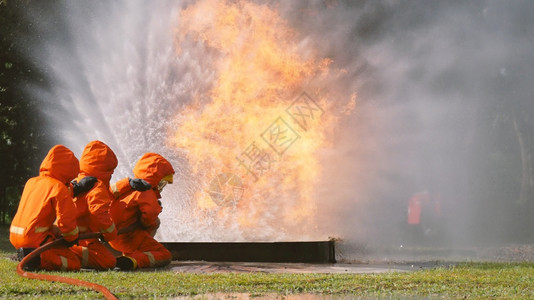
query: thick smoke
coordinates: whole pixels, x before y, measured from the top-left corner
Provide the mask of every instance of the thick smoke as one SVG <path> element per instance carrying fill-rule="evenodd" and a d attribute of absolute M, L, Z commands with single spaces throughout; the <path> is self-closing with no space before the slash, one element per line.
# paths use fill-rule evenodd
<path fill-rule="evenodd" d="M 356 88 L 359 96 L 355 112 L 336 138 L 337 150 L 328 155 L 326 178 L 320 199 L 322 223 L 344 239 L 397 246 L 411 242 L 406 224 L 408 201 L 414 193 L 424 191 L 441 200 L 440 235 L 420 236 L 442 243 L 500 242 L 520 225 L 508 206 L 512 206 L 518 197 L 521 167 L 516 161 L 516 173 L 485 177 L 500 166 L 490 159 L 496 152 L 489 144 L 507 144 L 506 151 L 514 153 L 515 161 L 519 158 L 518 140 L 488 136 L 495 119 L 511 111 L 533 110 L 534 105 L 532 81 L 534 77 L 533 27 L 534 21 L 530 18 L 534 5 L 527 1 L 445 1 L 318 1 L 311 4 L 285 4 L 284 10 L 290 20 L 326 56 L 334 58 L 334 65 L 348 70 L 349 80 L 335 84 L 331 88 L 345 90 Z M 508 192 L 500 194 L 500 206 L 495 205 L 495 196 L 488 193 L 493 184 Z M 502 105 L 510 108 L 494 112 L 495 105 Z M 532 118 L 526 128 L 532 128 Z"/>
<path fill-rule="evenodd" d="M 413 194 L 425 190 L 440 197 L 443 241 L 466 243 L 487 230 L 500 228 L 502 237 L 513 224 L 513 216 L 501 214 L 498 208 L 488 208 L 482 190 L 492 184 L 480 177 L 497 165 L 489 165 L 487 146 L 501 142 L 484 133 L 495 117 L 494 106 L 505 105 L 524 113 L 533 108 L 534 50 L 534 3 L 527 1 L 315 1 L 262 1 L 278 10 L 299 35 L 298 47 L 313 49 L 319 57 L 331 57 L 333 67 L 345 70 L 344 77 L 323 84 L 322 88 L 346 101 L 354 91 L 358 94 L 356 108 L 351 116 L 342 119 L 339 130 L 332 136 L 333 146 L 321 152 L 324 168 L 323 180 L 317 187 L 318 215 L 309 226 L 319 224 L 324 235 L 357 242 L 399 245 L 407 242 L 406 223 L 408 201 Z M 190 221 L 189 203 L 196 184 L 190 180 L 182 152 L 165 146 L 166 122 L 196 95 L 205 93 L 213 82 L 214 75 L 209 58 L 214 56 L 195 43 L 180 45 L 181 55 L 176 55 L 174 32 L 179 11 L 190 3 L 158 1 L 65 2 L 49 12 L 35 3 L 29 15 L 43 37 L 29 54 L 43 64 L 53 84 L 52 89 L 32 91 L 43 100 L 43 109 L 58 129 L 58 140 L 79 154 L 88 141 L 101 138 L 118 153 L 120 164 L 114 179 L 128 175 L 138 157 L 146 151 L 160 152 L 172 160 L 178 172 L 176 184 L 164 192 L 177 196 L 172 201 L 177 214 L 164 209 L 163 226 L 174 228 L 160 233 L 165 239 L 184 240 L 203 240 L 212 225 L 209 220 Z M 520 151 L 512 139 L 508 151 Z M 485 214 L 498 214 L 498 218 L 480 217 Z"/>

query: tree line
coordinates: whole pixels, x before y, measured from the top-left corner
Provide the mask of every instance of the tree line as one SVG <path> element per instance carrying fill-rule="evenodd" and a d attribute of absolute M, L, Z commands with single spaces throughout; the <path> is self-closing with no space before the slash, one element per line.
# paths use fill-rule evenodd
<path fill-rule="evenodd" d="M 22 21 L 25 1 L 5 1 L 0 1 L 0 224 L 9 224 L 13 215 L 16 211 L 23 187 L 27 179 L 37 175 L 40 163 L 51 144 L 48 137 L 43 117 L 40 113 L 38 101 L 26 92 L 26 87 L 31 84 L 37 84 L 46 85 L 44 73 L 30 60 L 21 53 L 23 46 L 24 37 L 29 30 L 29 24 Z"/>

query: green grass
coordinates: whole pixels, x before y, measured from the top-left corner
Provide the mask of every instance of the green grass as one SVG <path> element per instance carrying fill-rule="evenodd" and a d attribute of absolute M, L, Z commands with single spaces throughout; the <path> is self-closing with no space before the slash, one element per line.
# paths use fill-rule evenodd
<path fill-rule="evenodd" d="M 391 297 L 395 298 L 418 297 L 491 299 L 523 299 L 534 298 L 534 263 L 465 263 L 449 268 L 439 268 L 407 273 L 363 274 L 267 274 L 257 273 L 191 274 L 175 273 L 168 270 L 160 272 L 103 272 L 51 273 L 85 280 L 104 285 L 120 298 L 160 298 L 211 293 L 246 293 L 254 295 L 275 294 L 282 295 L 303 293 L 337 295 L 353 294 L 363 297 Z M 3 252 L 0 259 L 0 277 L 2 281 L 0 288 L 0 298 L 33 298 L 37 297 L 49 299 L 70 298 L 74 299 L 99 298 L 98 293 L 64 284 L 24 279 L 16 275 L 15 268 L 18 263 L 7 258 L 12 254 Z"/>
<path fill-rule="evenodd" d="M 141 298 L 170 298 L 182 295 L 192 295 L 220 293 L 243 293 L 255 296 L 262 295 L 316 294 L 327 295 L 352 295 L 364 298 L 439 298 L 448 299 L 453 298 L 488 299 L 534 299 L 534 263 L 464 263 L 451 267 L 444 267 L 405 273 L 359 274 L 273 274 L 251 273 L 197 274 L 175 273 L 169 270 L 158 272 L 98 272 L 50 273 L 85 280 L 106 286 L 117 296 L 122 299 Z M 12 260 L 14 251 L 0 251 L 0 298 L 83 299 L 103 298 L 99 294 L 84 288 L 57 283 L 25 279 L 18 276 L 15 270 L 17 262 Z M 0 244 L 6 242 L 5 238 L 1 238 Z"/>

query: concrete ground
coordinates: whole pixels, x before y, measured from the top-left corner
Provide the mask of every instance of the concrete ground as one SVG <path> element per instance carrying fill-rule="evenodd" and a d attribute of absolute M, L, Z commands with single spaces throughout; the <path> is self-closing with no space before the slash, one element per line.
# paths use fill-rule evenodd
<path fill-rule="evenodd" d="M 246 262 L 216 262 L 194 261 L 173 261 L 170 266 L 170 270 L 182 273 L 247 273 L 251 272 L 272 273 L 312 273 L 351 274 L 373 273 L 396 272 L 408 272 L 450 265 L 450 263 L 440 262 L 393 263 L 392 264 L 384 263 L 359 263 L 355 264 L 351 263 L 321 264 L 295 263 L 268 263 Z"/>
<path fill-rule="evenodd" d="M 460 248 L 410 247 L 402 247 L 372 248 L 355 245 L 337 244 L 336 249 L 337 264 L 283 263 L 237 262 L 177 261 L 173 261 L 168 268 L 176 272 L 193 273 L 226 273 L 230 272 L 237 273 L 257 272 L 266 273 L 314 273 L 351 274 L 397 272 L 407 272 L 453 265 L 461 262 L 472 261 L 513 262 L 534 262 L 534 245 L 511 245 L 468 247 Z"/>
<path fill-rule="evenodd" d="M 534 245 L 508 245 L 476 247 L 454 248 L 419 247 L 377 248 L 364 247 L 356 245 L 337 244 L 336 249 L 336 258 L 339 263 L 331 264 L 289 263 L 234 262 L 181 261 L 173 261 L 168 268 L 176 272 L 193 273 L 245 273 L 250 272 L 273 273 L 314 273 L 351 274 L 397 272 L 407 272 L 453 265 L 461 262 L 472 261 L 514 262 L 534 262 Z"/>

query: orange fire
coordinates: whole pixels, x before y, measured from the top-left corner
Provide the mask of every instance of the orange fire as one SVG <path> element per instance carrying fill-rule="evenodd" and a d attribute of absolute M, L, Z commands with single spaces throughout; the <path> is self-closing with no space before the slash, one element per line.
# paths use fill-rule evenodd
<path fill-rule="evenodd" d="M 258 232 L 249 229 L 258 227 L 275 232 L 280 236 L 303 237 L 313 231 L 312 223 L 316 212 L 315 193 L 321 169 L 318 151 L 328 146 L 328 138 L 341 114 L 334 113 L 335 105 L 317 83 L 332 74 L 330 58 L 317 59 L 314 53 L 299 43 L 297 34 L 273 7 L 242 1 L 201 0 L 181 11 L 176 39 L 178 46 L 188 39 L 203 46 L 214 61 L 215 78 L 211 91 L 198 95 L 179 113 L 169 134 L 168 143 L 185 151 L 191 170 L 202 187 L 195 196 L 198 210 L 215 212 L 214 216 L 227 220 L 230 213 L 232 222 L 240 228 L 243 237 L 259 239 Z M 344 112 L 354 109 L 354 96 Z"/>

